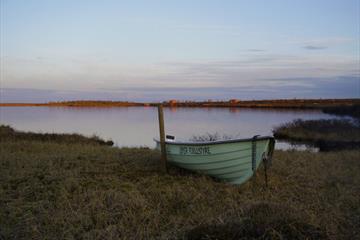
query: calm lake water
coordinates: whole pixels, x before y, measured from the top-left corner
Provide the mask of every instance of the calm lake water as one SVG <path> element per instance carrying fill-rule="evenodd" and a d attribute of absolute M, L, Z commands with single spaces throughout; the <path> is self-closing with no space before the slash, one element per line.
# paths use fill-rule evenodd
<path fill-rule="evenodd" d="M 26 131 L 61 133 L 79 133 L 87 136 L 96 135 L 107 140 L 113 140 L 117 146 L 143 146 L 154 147 L 153 137 L 158 137 L 158 128 L 157 109 L 152 107 L 105 108 L 38 107 L 0 107 L 0 124 L 10 125 L 16 129 Z M 274 127 L 280 124 L 288 122 L 298 118 L 303 119 L 323 119 L 336 118 L 335 116 L 323 113 L 318 110 L 290 110 L 256 109 L 212 108 L 164 108 L 166 134 L 174 135 L 179 140 L 188 140 L 195 135 L 202 135 L 208 133 L 218 133 L 221 137 L 223 134 L 239 138 L 247 138 L 258 134 L 263 135 L 271 135 Z M 289 144 L 279 143 L 276 148 L 289 148 Z"/>

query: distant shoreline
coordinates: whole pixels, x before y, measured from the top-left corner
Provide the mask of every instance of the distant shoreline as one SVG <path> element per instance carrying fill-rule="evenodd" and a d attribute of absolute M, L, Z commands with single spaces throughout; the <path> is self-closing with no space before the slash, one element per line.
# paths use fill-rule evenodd
<path fill-rule="evenodd" d="M 213 108 L 223 107 L 246 108 L 283 108 L 312 109 L 320 109 L 330 107 L 347 107 L 356 105 L 360 105 L 360 98 L 356 98 L 354 99 L 289 99 L 267 100 L 243 100 L 233 99 L 226 101 L 214 101 L 210 100 L 206 101 L 186 101 L 172 100 L 161 102 L 164 107 L 201 107 L 208 108 L 215 107 Z M 146 103 L 142 102 L 112 101 L 91 101 L 84 100 L 80 101 L 65 101 L 59 102 L 37 103 L 0 103 L 0 107 L 154 107 L 160 104 L 160 102 L 150 102 Z"/>

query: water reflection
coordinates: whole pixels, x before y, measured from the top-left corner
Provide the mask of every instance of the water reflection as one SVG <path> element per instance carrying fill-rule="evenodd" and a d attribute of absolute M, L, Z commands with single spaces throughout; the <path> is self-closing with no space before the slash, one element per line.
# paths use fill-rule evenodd
<path fill-rule="evenodd" d="M 66 133 L 78 133 L 90 136 L 95 134 L 107 140 L 113 140 L 117 146 L 145 146 L 154 147 L 153 138 L 158 136 L 158 128 L 157 109 L 152 107 L 104 108 L 28 107 L 0 107 L 0 123 L 10 125 L 17 129 L 27 131 L 45 132 Z M 254 109 L 230 108 L 164 108 L 165 122 L 165 129 L 167 134 L 175 135 L 178 140 L 187 140 L 196 135 L 201 135 L 207 133 L 217 133 L 222 136 L 223 135 L 235 136 L 241 138 L 247 138 L 258 134 L 263 135 L 271 135 L 273 127 L 282 123 L 288 122 L 298 118 L 305 119 L 336 118 L 317 110 Z"/>

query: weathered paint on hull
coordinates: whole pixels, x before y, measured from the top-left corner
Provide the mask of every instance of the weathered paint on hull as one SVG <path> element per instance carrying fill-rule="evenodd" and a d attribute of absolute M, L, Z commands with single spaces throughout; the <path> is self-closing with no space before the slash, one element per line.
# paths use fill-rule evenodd
<path fill-rule="evenodd" d="M 234 184 L 242 184 L 250 178 L 259 166 L 263 159 L 263 157 L 271 157 L 274 141 L 273 137 L 259 137 L 255 139 L 242 139 L 225 141 L 198 143 L 166 142 L 166 149 L 168 162 L 182 168 L 202 173 L 222 180 Z M 157 143 L 157 148 L 160 149 L 159 142 L 155 140 Z M 253 158 L 253 152 L 255 153 Z"/>

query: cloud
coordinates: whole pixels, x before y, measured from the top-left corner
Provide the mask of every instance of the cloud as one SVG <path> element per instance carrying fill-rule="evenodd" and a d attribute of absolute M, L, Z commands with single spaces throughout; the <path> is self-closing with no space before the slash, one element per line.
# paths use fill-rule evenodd
<path fill-rule="evenodd" d="M 322 50 L 328 48 L 324 46 L 320 46 L 306 45 L 308 46 L 304 46 L 303 48 L 309 50 Z"/>
<path fill-rule="evenodd" d="M 179 29 L 179 30 L 196 31 L 203 31 L 222 32 L 232 32 L 237 31 L 241 28 L 239 26 L 225 25 L 219 25 L 201 24 L 192 24 L 190 25 L 172 25 L 172 28 Z"/>
<path fill-rule="evenodd" d="M 225 85 L 216 87 L 194 87 L 190 86 L 184 87 L 139 87 L 117 88 L 104 88 L 91 91 L 80 91 L 72 90 L 64 91 L 40 89 L 5 88 L 1 89 L 0 102 L 45 102 L 54 101 L 77 100 L 85 99 L 90 100 L 137 101 L 149 102 L 156 101 L 162 101 L 171 99 L 186 100 L 197 100 L 197 101 L 210 99 L 227 100 L 232 98 L 245 99 L 268 99 L 291 98 L 358 98 L 360 89 L 360 77 L 346 76 L 338 76 L 329 78 L 304 77 L 290 78 L 266 78 L 262 79 L 263 84 L 256 86 L 252 86 L 230 87 Z"/>
<path fill-rule="evenodd" d="M 247 49 L 248 52 L 264 52 L 267 50 L 262 49 L 258 49 L 254 48 L 255 49 Z"/>
<path fill-rule="evenodd" d="M 289 43 L 291 44 L 300 45 L 303 49 L 310 50 L 323 50 L 328 48 L 332 48 L 341 45 L 347 45 L 352 43 L 356 40 L 354 38 L 342 37 L 334 37 L 307 39 L 301 39 L 301 37 L 298 37 L 298 38 L 290 40 Z"/>
<path fill-rule="evenodd" d="M 358 68 L 356 60 L 350 57 L 340 56 L 321 55 L 313 56 L 287 55 L 273 54 L 263 54 L 254 56 L 244 56 L 238 59 L 221 61 L 210 61 L 176 62 L 168 63 L 173 75 L 178 75 L 184 79 L 187 77 L 208 76 L 208 80 L 215 79 L 221 84 L 228 84 L 236 81 L 239 84 L 254 84 L 262 79 L 271 77 L 278 78 L 303 76 L 308 77 L 331 77 L 346 74 L 348 74 Z"/>
<path fill-rule="evenodd" d="M 337 45 L 350 43 L 354 41 L 355 41 L 355 39 L 347 37 L 331 37 L 323 38 L 305 39 L 301 39 L 301 37 L 297 37 L 297 38 L 290 41 L 290 43 L 297 44 L 299 44 L 307 46 L 332 46 Z"/>
<path fill-rule="evenodd" d="M 173 24 L 168 26 L 168 28 L 169 28 L 181 31 L 198 33 L 200 32 L 204 32 L 214 34 L 225 34 L 231 36 L 244 37 L 244 35 L 248 35 L 246 36 L 253 35 L 258 35 L 262 33 L 257 31 L 248 29 L 247 28 L 246 32 L 242 26 L 234 25 L 227 25 L 205 24 L 197 24 L 179 25 Z"/>

